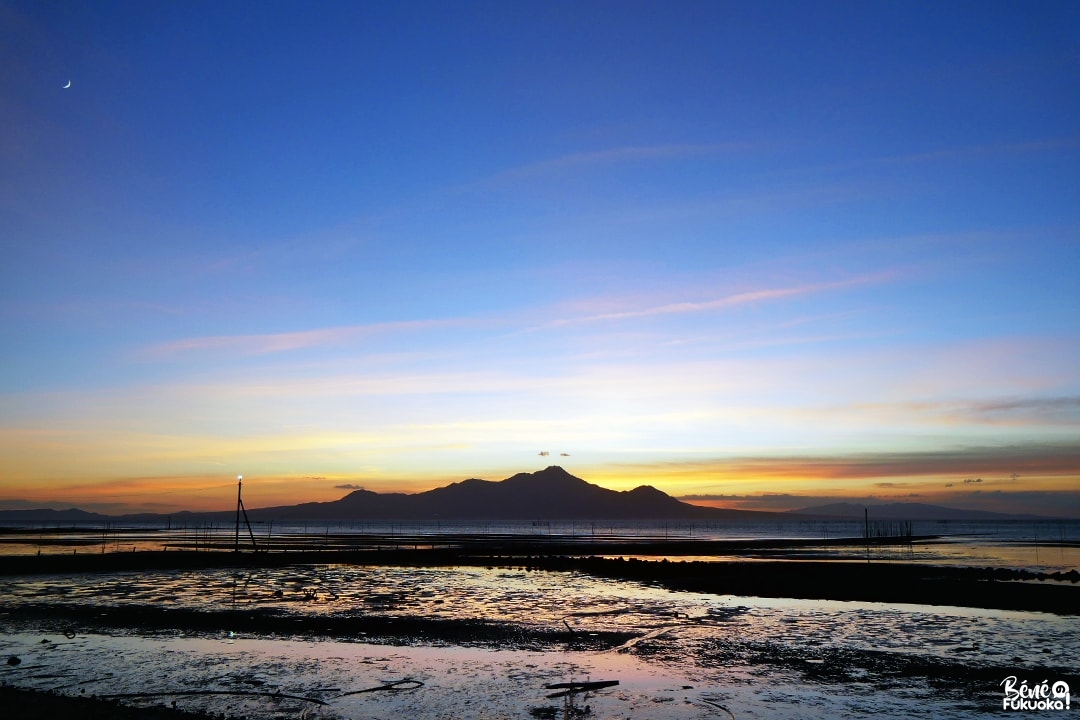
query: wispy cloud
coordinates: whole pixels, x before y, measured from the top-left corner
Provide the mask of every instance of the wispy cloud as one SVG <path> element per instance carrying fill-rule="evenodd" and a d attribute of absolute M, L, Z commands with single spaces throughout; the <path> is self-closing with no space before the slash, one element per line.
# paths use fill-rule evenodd
<path fill-rule="evenodd" d="M 895 279 L 896 273 L 885 272 L 858 276 L 836 281 L 765 288 L 746 291 L 700 301 L 675 302 L 636 308 L 632 308 L 558 318 L 525 329 L 524 333 L 574 325 L 630 320 L 662 316 L 691 314 L 730 309 L 735 307 L 769 301 L 785 299 L 863 285 L 868 285 L 885 282 Z"/>
<path fill-rule="evenodd" d="M 700 494 L 680 495 L 677 499 L 693 504 L 747 510 L 782 512 L 809 508 L 836 503 L 850 503 L 869 507 L 900 502 L 911 502 L 972 510 L 980 510 L 1002 513 L 1026 513 L 1048 517 L 1080 518 L 1080 491 L 1066 489 L 1050 490 L 1026 490 L 1013 488 L 985 492 L 981 491 L 966 493 L 941 490 L 894 494 L 861 493 L 841 494 L 780 493 L 744 494 Z"/>
<path fill-rule="evenodd" d="M 579 170 L 584 168 L 630 162 L 651 161 L 710 156 L 725 153 L 746 151 L 754 146 L 747 143 L 716 143 L 694 144 L 678 144 L 638 146 L 626 146 L 569 154 L 504 170 L 483 181 L 478 185 L 494 185 L 562 172 L 570 169 Z"/>
<path fill-rule="evenodd" d="M 1035 425 L 1080 425 L 1080 396 L 1064 395 L 1048 397 L 1013 397 L 1001 399 L 963 399 L 898 402 L 858 403 L 841 407 L 809 410 L 808 412 L 824 414 L 854 414 L 868 416 L 882 416 L 894 419 L 906 418 L 952 425 L 967 424 L 1014 426 Z"/>
<path fill-rule="evenodd" d="M 693 504 L 701 504 L 722 507 L 736 507 L 740 509 L 770 511 L 785 511 L 826 504 L 846 502 L 861 502 L 871 505 L 897 501 L 895 497 L 876 497 L 872 495 L 824 495 L 784 493 L 739 494 L 703 494 L 680 495 L 677 499 Z"/>
<path fill-rule="evenodd" d="M 150 346 L 142 350 L 142 355 L 149 358 L 159 358 L 193 352 L 219 351 L 249 355 L 278 353 L 307 348 L 347 344 L 363 338 L 385 333 L 417 331 L 450 326 L 462 326 L 470 321 L 461 318 L 399 321 L 334 327 L 279 333 L 224 335 L 186 338 Z"/>
<path fill-rule="evenodd" d="M 989 144 L 958 146 L 912 154 L 868 159 L 869 163 L 889 164 L 933 162 L 958 158 L 993 157 L 1008 155 L 1023 155 L 1071 151 L 1080 147 L 1080 137 L 1060 137 L 1022 142 L 1005 142 Z"/>
<path fill-rule="evenodd" d="M 974 159 L 1070 152 L 1080 147 L 1080 137 L 1064 136 L 1024 142 L 1007 142 L 973 145 L 956 145 L 902 154 L 871 156 L 831 163 L 804 167 L 783 171 L 788 175 L 798 174 L 804 176 L 820 178 L 822 174 L 830 175 L 837 172 L 860 171 L 860 177 L 865 177 L 862 173 L 866 168 L 915 165 L 959 161 L 970 161 Z"/>
<path fill-rule="evenodd" d="M 260 355 L 279 353 L 315 347 L 344 346 L 372 336 L 450 328 L 511 326 L 523 324 L 525 315 L 523 311 L 483 317 L 457 317 L 405 320 L 310 329 L 276 333 L 240 334 L 204 336 L 178 339 L 145 347 L 138 354 L 144 358 L 157 359 L 190 353 L 209 352 Z M 693 314 L 725 310 L 745 305 L 786 299 L 854 287 L 889 282 L 899 276 L 896 270 L 822 282 L 757 288 L 704 300 L 680 301 L 632 307 L 624 300 L 609 298 L 595 298 L 576 303 L 577 314 L 569 314 L 554 307 L 540 309 L 540 316 L 563 315 L 537 322 L 509 333 L 511 335 L 590 324 Z M 605 309 L 590 312 L 589 307 Z"/>
<path fill-rule="evenodd" d="M 972 403 L 968 408 L 970 413 L 982 417 L 996 417 L 1021 415 L 1048 418 L 1069 417 L 1074 420 L 1080 421 L 1080 396 L 1063 396 L 1057 397 L 1023 398 Z"/>
<path fill-rule="evenodd" d="M 898 452 L 872 452 L 845 454 L 749 456 L 622 466 L 626 468 L 660 474 L 705 477 L 711 475 L 721 484 L 725 478 L 740 476 L 781 480 L 811 479 L 864 480 L 899 478 L 985 476 L 1008 477 L 1012 474 L 1047 476 L 1080 476 L 1080 442 L 1056 444 L 1036 443 L 993 446 L 971 446 L 937 450 Z"/>

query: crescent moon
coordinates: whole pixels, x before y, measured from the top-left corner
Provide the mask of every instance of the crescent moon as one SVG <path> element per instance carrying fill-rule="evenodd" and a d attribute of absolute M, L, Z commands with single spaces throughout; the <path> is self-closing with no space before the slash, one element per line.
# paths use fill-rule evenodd
<path fill-rule="evenodd" d="M 67 89 L 71 87 L 72 83 L 70 80 L 68 80 L 66 85 L 62 86 L 62 89 Z"/>

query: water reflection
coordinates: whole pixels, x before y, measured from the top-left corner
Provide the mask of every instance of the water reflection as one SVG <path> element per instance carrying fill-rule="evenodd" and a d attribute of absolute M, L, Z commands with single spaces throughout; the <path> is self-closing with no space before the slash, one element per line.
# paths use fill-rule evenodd
<path fill-rule="evenodd" d="M 1080 668 L 1080 628 L 1072 619 L 1046 614 L 892 604 L 736 597 L 672 591 L 647 584 L 594 577 L 582 573 L 473 567 L 459 568 L 363 567 L 330 565 L 250 571 L 208 570 L 196 572 L 164 571 L 107 575 L 5 578 L 0 585 L 8 610 L 35 603 L 129 607 L 153 606 L 210 610 L 235 607 L 269 607 L 287 616 L 372 616 L 501 622 L 536 628 L 568 628 L 579 633 L 629 631 L 642 634 L 661 629 L 686 641 L 719 633 L 749 642 L 774 642 L 797 648 L 840 646 L 862 650 L 887 649 L 951 660 L 966 652 L 976 659 L 1038 664 L 1051 654 L 1055 663 Z"/>
<path fill-rule="evenodd" d="M 254 533 L 259 547 L 272 553 L 304 549 L 329 550 L 391 548 L 406 549 L 458 547 L 476 537 L 488 543 L 502 539 L 528 543 L 539 552 L 553 543 L 601 546 L 635 541 L 680 542 L 679 556 L 697 555 L 707 558 L 871 559 L 1022 568 L 1048 572 L 1080 569 L 1080 520 L 1041 520 L 1037 521 L 905 522 L 903 535 L 895 538 L 872 538 L 868 545 L 860 541 L 866 530 L 860 521 L 814 521 L 715 523 L 455 523 L 366 523 L 266 524 Z M 154 525 L 108 526 L 101 528 L 46 527 L 28 528 L 0 527 L 0 547 L 5 555 L 112 553 L 153 550 L 230 551 L 234 546 L 234 526 L 221 523 L 178 527 Z M 693 543 L 728 542 L 729 550 L 695 553 Z"/>
<path fill-rule="evenodd" d="M 390 647 L 356 643 L 228 638 L 225 632 L 216 637 L 112 637 L 92 634 L 42 643 L 39 634 L 11 633 L 0 636 L 0 653 L 22 655 L 22 667 L 1 671 L 3 682 L 76 694 L 122 697 L 133 705 L 158 705 L 168 700 L 183 708 L 263 720 L 304 717 L 309 718 L 564 717 L 562 700 L 552 699 L 549 685 L 579 681 L 615 681 L 619 683 L 578 697 L 578 707 L 590 706 L 590 717 L 677 720 L 718 718 L 909 717 L 924 713 L 934 717 L 965 719 L 984 716 L 994 701 L 993 681 L 982 687 L 965 686 L 952 678 L 889 675 L 868 662 L 804 664 L 756 662 L 763 646 L 743 642 L 742 655 L 724 654 L 716 648 L 727 641 L 719 633 L 703 636 L 697 644 L 678 638 L 654 639 L 664 647 L 643 652 L 533 652 L 454 647 Z M 808 666 L 828 670 L 815 679 Z"/>

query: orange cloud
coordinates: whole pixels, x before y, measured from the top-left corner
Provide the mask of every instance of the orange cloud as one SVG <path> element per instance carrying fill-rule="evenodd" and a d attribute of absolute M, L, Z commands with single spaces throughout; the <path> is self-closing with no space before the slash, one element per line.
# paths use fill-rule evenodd
<path fill-rule="evenodd" d="M 804 498 L 868 496 L 897 497 L 920 493 L 924 498 L 955 499 L 977 492 L 1068 492 L 1080 489 L 1080 444 L 1021 445 L 961 448 L 950 450 L 918 452 L 886 452 L 839 455 L 718 458 L 685 462 L 623 463 L 599 467 L 589 475 L 605 486 L 625 489 L 648 482 L 673 495 L 695 498 L 694 502 L 729 507 L 746 507 L 746 498 L 789 494 Z M 963 482 L 981 478 L 982 482 Z"/>
<path fill-rule="evenodd" d="M 121 514 L 141 512 L 172 513 L 184 510 L 199 511 L 226 511 L 236 508 L 237 476 L 217 475 L 146 477 L 113 479 L 96 478 L 78 482 L 62 481 L 41 483 L 32 487 L 0 488 L 0 509 L 36 507 L 68 508 L 72 507 L 109 514 Z M 341 478 L 293 476 L 260 476 L 244 475 L 244 504 L 249 509 L 338 499 L 349 492 L 338 487 L 344 483 Z"/>

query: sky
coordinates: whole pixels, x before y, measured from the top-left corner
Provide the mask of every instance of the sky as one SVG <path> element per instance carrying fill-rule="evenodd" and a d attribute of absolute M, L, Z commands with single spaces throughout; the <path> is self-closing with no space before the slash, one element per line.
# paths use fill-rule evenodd
<path fill-rule="evenodd" d="M 248 508 L 339 498 L 353 488 L 414 493 L 472 477 L 495 480 L 557 464 L 588 481 L 619 491 L 646 484 L 699 504 L 780 511 L 836 501 L 921 503 L 1080 518 L 1080 44 L 1080 5 L 1073 2 L 529 2 L 0 1 L 0 509 L 73 506 L 109 513 L 231 508 L 239 473 Z"/>

